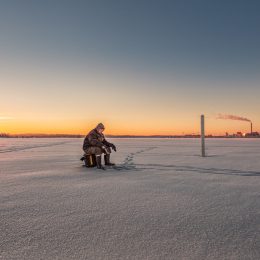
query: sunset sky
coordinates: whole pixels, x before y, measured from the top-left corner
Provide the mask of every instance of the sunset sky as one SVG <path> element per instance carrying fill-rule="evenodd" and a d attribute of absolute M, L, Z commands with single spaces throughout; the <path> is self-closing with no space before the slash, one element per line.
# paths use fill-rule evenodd
<path fill-rule="evenodd" d="M 201 113 L 206 115 L 206 129 L 208 134 L 223 134 L 227 132 L 250 132 L 250 122 L 216 119 L 219 113 L 235 115 L 248 118 L 253 121 L 255 131 L 260 131 L 260 1 L 256 0 L 188 0 L 128 1 L 46 0 L 42 1 L 22 0 L 0 0 L 0 132 L 15 133 L 51 133 L 84 134 L 100 122 L 106 124 L 106 134 L 182 134 L 199 133 L 199 120 Z"/>

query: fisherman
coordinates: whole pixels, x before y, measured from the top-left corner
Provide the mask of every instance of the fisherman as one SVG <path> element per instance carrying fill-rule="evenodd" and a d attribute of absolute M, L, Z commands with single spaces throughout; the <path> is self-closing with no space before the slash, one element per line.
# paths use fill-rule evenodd
<path fill-rule="evenodd" d="M 95 155 L 96 159 L 97 168 L 105 170 L 105 169 L 102 165 L 102 160 L 101 155 L 104 154 L 104 157 L 105 165 L 110 166 L 116 165 L 115 164 L 110 162 L 110 158 L 111 148 L 116 152 L 116 146 L 106 140 L 104 135 L 103 133 L 105 129 L 104 125 L 100 122 L 96 127 L 95 129 L 91 130 L 85 138 L 84 140 L 83 149 L 86 154 L 91 154 Z"/>

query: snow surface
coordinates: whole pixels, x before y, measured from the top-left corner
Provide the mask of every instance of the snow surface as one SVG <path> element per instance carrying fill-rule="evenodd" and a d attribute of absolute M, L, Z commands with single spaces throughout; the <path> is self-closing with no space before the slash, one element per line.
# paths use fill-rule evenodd
<path fill-rule="evenodd" d="M 218 259 L 260 259 L 260 139 L 206 139 L 208 157 L 204 158 L 200 157 L 200 146 L 199 139 L 110 139 L 118 146 L 118 152 L 112 154 L 112 160 L 118 164 L 118 169 L 111 168 L 106 171 L 84 168 L 79 160 L 82 154 L 82 139 L 0 139 L 0 259 Z"/>

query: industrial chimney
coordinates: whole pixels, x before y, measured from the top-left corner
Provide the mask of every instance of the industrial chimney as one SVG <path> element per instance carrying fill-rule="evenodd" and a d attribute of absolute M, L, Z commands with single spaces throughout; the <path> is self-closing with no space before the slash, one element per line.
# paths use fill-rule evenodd
<path fill-rule="evenodd" d="M 253 125 L 251 121 L 251 136 L 253 132 Z"/>

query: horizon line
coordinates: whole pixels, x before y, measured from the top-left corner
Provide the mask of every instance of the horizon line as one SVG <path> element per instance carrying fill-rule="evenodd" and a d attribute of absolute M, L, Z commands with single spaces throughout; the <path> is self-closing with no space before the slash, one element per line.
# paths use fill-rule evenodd
<path fill-rule="evenodd" d="M 175 138 L 187 137 L 196 138 L 200 138 L 202 134 L 198 133 L 200 134 L 171 134 L 167 135 L 163 134 L 162 135 L 158 134 L 147 135 L 137 134 L 139 135 L 125 134 L 118 134 L 120 135 L 114 134 L 110 134 L 104 135 L 108 138 Z M 76 138 L 82 138 L 86 136 L 86 134 L 59 134 L 61 133 L 53 134 L 49 134 L 41 133 L 37 134 L 33 133 L 14 134 L 4 133 L 0 133 L 0 138 L 16 138 L 14 137 L 21 138 L 27 138 L 25 137 L 31 138 L 36 137 L 34 138 L 49 137 L 62 137 L 67 138 L 65 137 Z M 237 133 L 233 133 L 228 135 L 224 134 L 206 134 L 205 137 L 243 137 L 253 137 L 252 134 L 256 134 L 256 137 L 260 137 L 259 133 L 257 132 L 250 133 L 246 133 L 246 135 L 240 135 L 238 131 Z"/>

